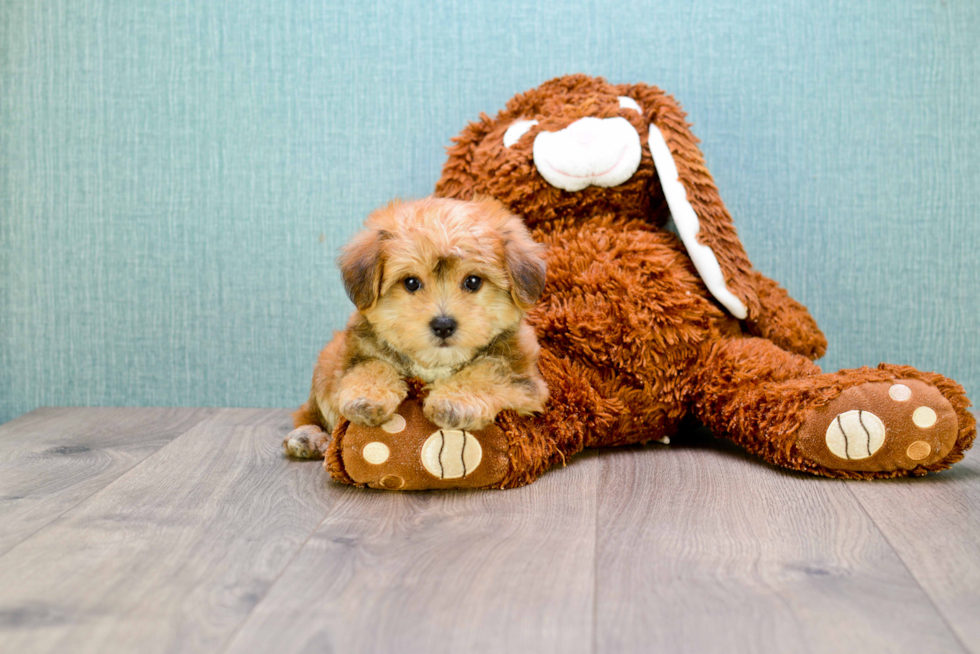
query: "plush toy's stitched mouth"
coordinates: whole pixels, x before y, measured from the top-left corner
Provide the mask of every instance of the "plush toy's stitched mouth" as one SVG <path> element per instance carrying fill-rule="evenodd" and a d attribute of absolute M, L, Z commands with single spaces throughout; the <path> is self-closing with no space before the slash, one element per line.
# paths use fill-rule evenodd
<path fill-rule="evenodd" d="M 584 175 L 577 175 L 566 172 L 558 168 L 549 161 L 544 161 L 551 169 L 560 174 L 569 177 L 579 179 L 587 179 L 603 177 L 615 169 L 622 161 L 626 154 L 627 146 L 624 145 L 621 150 L 614 164 L 604 171 L 602 172 Z"/>

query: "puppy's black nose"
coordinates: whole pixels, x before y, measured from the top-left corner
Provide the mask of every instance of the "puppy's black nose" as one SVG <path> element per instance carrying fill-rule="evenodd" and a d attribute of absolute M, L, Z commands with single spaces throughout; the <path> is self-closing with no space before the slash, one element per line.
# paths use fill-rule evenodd
<path fill-rule="evenodd" d="M 433 318 L 430 322 L 430 328 L 437 337 L 445 339 L 451 336 L 456 331 L 457 325 L 456 321 L 451 317 L 443 315 Z"/>

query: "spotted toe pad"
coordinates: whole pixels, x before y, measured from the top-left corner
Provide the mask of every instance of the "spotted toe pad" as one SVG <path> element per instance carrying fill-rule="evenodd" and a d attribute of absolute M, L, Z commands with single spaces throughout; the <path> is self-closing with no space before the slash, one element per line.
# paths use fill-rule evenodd
<path fill-rule="evenodd" d="M 388 490 L 410 490 L 487 487 L 503 479 L 509 468 L 506 439 L 501 429 L 493 424 L 478 431 L 469 431 L 442 429 L 425 419 L 420 401 L 412 399 L 404 401 L 390 421 L 376 428 L 350 424 L 341 442 L 341 454 L 345 471 L 355 483 Z"/>
<path fill-rule="evenodd" d="M 854 471 L 879 472 L 906 470 L 940 461 L 948 455 L 956 441 L 958 425 L 957 417 L 949 401 L 934 386 L 918 380 L 901 379 L 892 381 L 870 382 L 849 388 L 827 405 L 813 411 L 804 422 L 797 445 L 803 455 L 826 468 Z"/>

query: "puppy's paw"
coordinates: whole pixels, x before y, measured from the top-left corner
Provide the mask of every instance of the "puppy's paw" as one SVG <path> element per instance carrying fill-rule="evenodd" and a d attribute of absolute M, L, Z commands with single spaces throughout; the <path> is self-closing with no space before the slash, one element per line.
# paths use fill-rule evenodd
<path fill-rule="evenodd" d="M 457 429 L 467 431 L 476 431 L 485 427 L 494 420 L 496 413 L 492 411 L 488 404 L 475 397 L 463 398 L 458 396 L 450 397 L 444 397 L 434 392 L 426 399 L 423 410 L 425 417 L 438 426 L 445 429 Z"/>
<path fill-rule="evenodd" d="M 291 431 L 283 440 L 284 449 L 287 455 L 295 458 L 310 459 L 323 458 L 323 452 L 329 443 L 330 435 L 314 425 L 305 425 Z"/>
<path fill-rule="evenodd" d="M 386 389 L 363 389 L 351 388 L 340 392 L 339 403 L 340 413 L 352 423 L 364 426 L 378 426 L 388 421 L 406 395 Z"/>

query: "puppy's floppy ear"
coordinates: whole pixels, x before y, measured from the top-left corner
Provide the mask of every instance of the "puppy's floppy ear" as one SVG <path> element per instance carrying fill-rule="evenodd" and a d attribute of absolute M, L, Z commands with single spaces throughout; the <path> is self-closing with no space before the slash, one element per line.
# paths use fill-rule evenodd
<path fill-rule="evenodd" d="M 378 300 L 382 281 L 383 262 L 383 243 L 390 235 L 384 230 L 369 228 L 356 235 L 352 241 L 343 248 L 338 263 L 347 294 L 360 312 L 373 307 Z"/>
<path fill-rule="evenodd" d="M 511 294 L 515 303 L 522 308 L 527 309 L 537 302 L 543 293 L 546 280 L 547 265 L 543 257 L 546 247 L 534 241 L 522 219 L 510 212 L 502 202 L 490 197 L 475 199 L 481 209 L 491 215 L 494 223 L 501 236 L 504 265 L 511 284 Z"/>
<path fill-rule="evenodd" d="M 525 309 L 530 308 L 539 300 L 544 290 L 546 279 L 546 263 L 541 255 L 542 247 L 531 239 L 528 234 L 521 237 L 511 239 L 505 246 L 505 264 L 512 284 L 511 293 L 515 303 Z"/>

